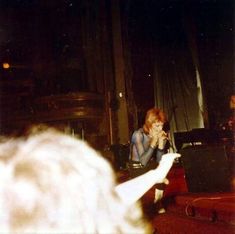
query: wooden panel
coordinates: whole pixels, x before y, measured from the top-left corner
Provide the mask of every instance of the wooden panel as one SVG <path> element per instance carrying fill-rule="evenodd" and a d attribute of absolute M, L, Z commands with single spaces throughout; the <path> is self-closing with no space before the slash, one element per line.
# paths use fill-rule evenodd
<path fill-rule="evenodd" d="M 1 131 L 7 134 L 17 130 L 27 129 L 30 126 L 35 124 L 44 123 L 50 126 L 56 127 L 63 130 L 68 133 L 75 136 L 87 140 L 94 148 L 103 149 L 109 142 L 108 136 L 109 136 L 108 120 L 106 120 L 106 112 L 104 96 L 100 94 L 84 92 L 81 93 L 75 93 L 63 95 L 55 95 L 42 97 L 31 101 L 31 106 L 27 109 L 32 109 L 32 112 L 16 111 L 6 116 L 6 118 L 2 120 Z"/>

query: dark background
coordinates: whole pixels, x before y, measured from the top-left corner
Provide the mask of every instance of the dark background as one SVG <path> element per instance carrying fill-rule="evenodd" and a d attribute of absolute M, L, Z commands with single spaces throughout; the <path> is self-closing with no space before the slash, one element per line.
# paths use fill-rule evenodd
<path fill-rule="evenodd" d="M 230 0 L 167 1 L 145 0 L 128 0 L 120 2 L 122 25 L 130 54 L 130 62 L 133 75 L 127 78 L 132 80 L 134 96 L 139 114 L 144 113 L 146 109 L 154 105 L 154 93 L 153 82 L 156 63 L 161 67 L 163 76 L 167 72 L 171 77 L 171 68 L 169 64 L 177 63 L 178 59 L 175 55 L 175 51 L 181 49 L 187 51 L 191 50 L 187 37 L 192 34 L 195 41 L 197 57 L 200 68 L 209 114 L 211 126 L 213 127 L 226 120 L 229 115 L 229 96 L 234 93 L 234 1 Z M 14 65 L 12 69 L 7 71 L 1 68 L 0 79 L 9 81 L 29 79 L 33 80 L 34 88 L 30 91 L 33 96 L 60 94 L 71 92 L 91 90 L 88 80 L 88 66 L 84 54 L 82 18 L 86 4 L 91 4 L 94 9 L 99 7 L 99 1 L 85 1 L 63 0 L 54 1 L 38 0 L 0 0 L 0 62 L 8 62 Z M 88 12 L 94 19 L 97 17 L 96 12 Z M 104 1 L 109 9 L 112 1 Z M 1 92 L 8 93 L 7 88 L 2 87 Z M 111 36 L 111 22 L 109 28 Z M 109 41 L 110 48 L 113 42 Z M 187 28 L 189 24 L 190 34 Z"/>

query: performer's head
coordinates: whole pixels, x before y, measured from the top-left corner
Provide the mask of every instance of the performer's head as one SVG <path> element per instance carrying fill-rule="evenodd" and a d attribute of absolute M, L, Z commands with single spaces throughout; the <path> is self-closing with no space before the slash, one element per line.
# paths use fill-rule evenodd
<path fill-rule="evenodd" d="M 158 130 L 162 130 L 164 125 L 165 122 L 166 124 L 167 119 L 165 114 L 161 109 L 157 108 L 151 108 L 153 109 L 149 109 L 146 114 L 144 126 L 143 125 L 144 132 L 148 134 L 151 128 L 156 128 Z"/>
<path fill-rule="evenodd" d="M 12 233 L 16 232 L 21 233 L 113 233 L 146 233 L 148 226 L 142 218 L 142 212 L 137 203 L 128 208 L 116 194 L 114 189 L 116 185 L 114 173 L 106 160 L 85 143 L 73 137 L 64 134 L 53 129 L 40 131 L 26 137 L 11 139 L 2 139 L 0 145 L 0 169 L 1 173 L 0 188 L 0 229 L 3 233 L 7 232 Z"/>

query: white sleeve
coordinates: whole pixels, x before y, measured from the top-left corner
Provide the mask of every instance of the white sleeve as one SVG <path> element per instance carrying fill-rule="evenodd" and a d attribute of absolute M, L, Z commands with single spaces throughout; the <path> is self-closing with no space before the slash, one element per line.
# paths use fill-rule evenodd
<path fill-rule="evenodd" d="M 119 196 L 123 201 L 125 204 L 130 205 L 134 203 L 142 197 L 151 187 L 157 183 L 161 183 L 163 182 L 171 167 L 175 158 L 180 157 L 180 154 L 176 153 L 168 153 L 163 155 L 158 167 L 156 169 L 152 170 L 149 171 L 144 174 L 120 184 L 116 186 L 115 190 Z"/>

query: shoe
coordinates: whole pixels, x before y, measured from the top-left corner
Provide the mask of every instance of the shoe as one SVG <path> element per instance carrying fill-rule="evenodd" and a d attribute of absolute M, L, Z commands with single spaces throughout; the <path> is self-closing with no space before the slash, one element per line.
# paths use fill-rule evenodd
<path fill-rule="evenodd" d="M 161 208 L 158 210 L 158 214 L 162 214 L 166 212 L 167 211 L 163 208 Z"/>
<path fill-rule="evenodd" d="M 167 185 L 169 184 L 169 181 L 166 177 L 163 181 L 164 184 Z"/>
<path fill-rule="evenodd" d="M 165 192 L 163 190 L 155 189 L 155 192 L 154 203 L 156 203 L 160 200 L 161 200 L 163 196 L 163 192 Z"/>

